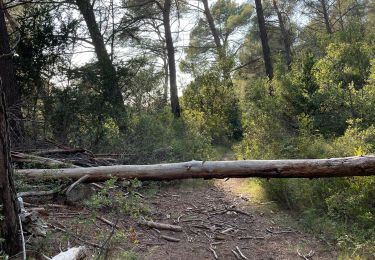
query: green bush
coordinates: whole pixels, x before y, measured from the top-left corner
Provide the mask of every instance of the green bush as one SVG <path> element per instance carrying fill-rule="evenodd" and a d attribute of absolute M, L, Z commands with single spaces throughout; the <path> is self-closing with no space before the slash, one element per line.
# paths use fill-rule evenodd
<path fill-rule="evenodd" d="M 252 81 L 235 82 L 242 93 L 240 102 L 242 113 L 242 124 L 244 128 L 244 136 L 241 142 L 233 146 L 237 159 L 325 158 L 351 156 L 360 156 L 375 153 L 375 116 L 373 107 L 375 103 L 374 80 L 374 64 L 370 65 L 372 50 L 368 44 L 358 43 L 351 45 L 343 43 L 327 44 L 327 54 L 319 59 L 308 53 L 301 55 L 292 66 L 291 71 L 284 73 L 275 66 L 275 76 L 273 80 L 259 79 Z M 358 254 L 371 258 L 375 256 L 374 244 L 375 240 L 375 176 L 363 177 L 320 179 L 273 179 L 261 182 L 271 200 L 278 201 L 280 205 L 297 213 L 303 226 L 336 242 L 339 247 L 353 257 Z M 273 95 L 269 95 L 269 89 L 273 89 Z"/>
<path fill-rule="evenodd" d="M 195 159 L 198 160 L 205 160 L 210 159 L 213 153 L 213 149 L 211 145 L 211 139 L 209 135 L 203 131 L 200 131 L 199 122 L 196 124 L 188 117 L 183 116 L 181 119 L 175 119 L 169 111 L 154 113 L 139 113 L 132 116 L 130 126 L 130 130 L 122 140 L 119 140 L 118 145 L 108 148 L 113 151 L 117 147 L 119 151 L 124 153 L 123 163 L 142 164 L 183 161 Z"/>
<path fill-rule="evenodd" d="M 242 129 L 240 119 L 240 115 L 238 103 L 238 99 L 233 88 L 232 84 L 222 80 L 219 72 L 210 72 L 198 77 L 188 85 L 184 92 L 182 102 L 186 116 L 193 116 L 197 115 L 203 126 L 204 123 L 204 129 L 212 138 L 213 143 L 218 144 L 226 144 L 230 141 L 240 138 L 242 134 Z"/>

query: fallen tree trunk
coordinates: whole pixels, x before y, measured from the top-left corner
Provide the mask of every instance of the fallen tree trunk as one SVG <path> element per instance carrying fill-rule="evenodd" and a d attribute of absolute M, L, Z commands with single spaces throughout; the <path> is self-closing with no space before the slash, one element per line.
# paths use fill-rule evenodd
<path fill-rule="evenodd" d="M 75 164 L 68 163 L 53 159 L 44 157 L 42 157 L 30 154 L 26 154 L 17 152 L 11 152 L 11 158 L 12 162 L 34 163 L 38 163 L 46 166 L 55 168 L 56 167 L 63 167 L 78 168 L 78 166 L 73 165 Z"/>
<path fill-rule="evenodd" d="M 44 169 L 30 169 L 18 170 L 17 173 L 26 177 L 33 178 L 55 179 L 66 178 L 70 178 L 76 180 L 86 175 L 90 176 L 85 181 L 103 181 L 113 177 L 128 179 L 136 178 L 140 180 L 169 180 L 178 179 L 201 178 L 209 179 L 214 178 L 244 178 L 249 177 L 272 178 L 314 178 L 331 177 L 364 176 L 375 175 L 375 156 L 365 156 L 363 157 L 354 157 L 323 159 L 270 160 L 255 160 L 233 161 L 194 161 L 178 163 L 146 165 L 127 165 L 105 166 L 86 168 Z"/>
<path fill-rule="evenodd" d="M 56 149 L 44 150 L 34 151 L 33 154 L 41 156 L 45 155 L 56 154 L 66 154 L 83 153 L 87 152 L 91 154 L 92 154 L 91 152 L 85 149 L 79 148 L 73 148 L 69 149 Z"/>

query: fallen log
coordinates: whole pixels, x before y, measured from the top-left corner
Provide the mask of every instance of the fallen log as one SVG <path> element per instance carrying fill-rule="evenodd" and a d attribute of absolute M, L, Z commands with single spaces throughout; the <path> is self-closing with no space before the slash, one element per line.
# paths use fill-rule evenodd
<path fill-rule="evenodd" d="M 45 165 L 49 167 L 62 167 L 77 168 L 79 167 L 71 163 L 68 163 L 53 159 L 44 157 L 42 157 L 30 154 L 26 154 L 17 152 L 11 152 L 11 158 L 12 162 L 34 163 Z"/>
<path fill-rule="evenodd" d="M 17 197 L 31 197 L 46 196 L 53 195 L 58 193 L 58 190 L 51 190 L 47 191 L 31 191 L 21 192 L 17 193 Z"/>
<path fill-rule="evenodd" d="M 201 178 L 207 179 L 216 178 L 244 178 L 249 177 L 272 178 L 314 178 L 360 176 L 364 176 L 375 175 L 375 156 L 364 156 L 362 157 L 353 157 L 322 159 L 263 160 L 223 161 L 194 161 L 177 163 L 146 165 L 127 165 L 105 166 L 86 168 L 44 169 L 28 169 L 18 170 L 17 173 L 29 178 L 39 178 L 52 179 L 69 178 L 77 180 L 85 175 L 90 176 L 85 181 L 103 181 L 113 177 L 128 179 L 136 178 L 140 180 L 169 180 L 178 179 Z"/>
<path fill-rule="evenodd" d="M 83 246 L 78 246 L 80 247 L 75 247 L 71 248 L 66 251 L 60 253 L 52 258 L 51 260 L 78 260 L 83 259 L 87 256 L 86 253 L 86 248 Z"/>
<path fill-rule="evenodd" d="M 33 152 L 33 154 L 41 156 L 45 155 L 56 154 L 62 154 L 87 153 L 91 154 L 93 153 L 85 149 L 79 148 L 72 148 L 70 149 L 56 149 L 44 150 L 40 150 Z"/>

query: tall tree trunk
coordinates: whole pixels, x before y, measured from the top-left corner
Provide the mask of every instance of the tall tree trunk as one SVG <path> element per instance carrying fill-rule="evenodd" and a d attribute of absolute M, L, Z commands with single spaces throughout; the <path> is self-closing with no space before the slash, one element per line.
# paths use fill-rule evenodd
<path fill-rule="evenodd" d="M 1 11 L 0 18 L 0 53 L 3 55 L 0 59 L 0 76 L 5 94 L 7 102 L 7 110 L 10 116 L 9 121 L 11 133 L 11 139 L 14 145 L 21 142 L 22 135 L 23 129 L 23 125 L 21 109 L 21 94 L 19 86 L 15 82 L 15 72 L 14 65 L 12 59 L 13 55 L 12 55 L 10 46 L 8 33 L 5 20 L 5 12 L 3 8 L 3 2 L 4 1 L 0 0 L 0 7 Z"/>
<path fill-rule="evenodd" d="M 163 93 L 163 101 L 165 106 L 168 102 L 168 87 L 169 77 L 168 62 L 168 58 L 166 53 L 163 53 L 163 63 L 164 77 L 164 81 L 163 88 L 164 86 Z"/>
<path fill-rule="evenodd" d="M 94 46 L 102 76 L 103 94 L 104 99 L 110 109 L 109 113 L 111 117 L 115 120 L 120 130 L 120 131 L 124 132 L 127 127 L 127 119 L 126 110 L 123 99 L 121 90 L 119 86 L 118 81 L 117 74 L 114 66 L 106 49 L 103 38 L 96 21 L 94 12 L 93 7 L 89 0 L 76 0 L 76 3 L 84 19 L 88 29 Z"/>
<path fill-rule="evenodd" d="M 204 7 L 204 13 L 206 17 L 212 36 L 213 36 L 217 51 L 220 64 L 223 70 L 223 76 L 226 80 L 230 79 L 230 72 L 226 65 L 227 61 L 225 60 L 227 59 L 225 50 L 221 42 L 220 36 L 218 31 L 215 25 L 214 20 L 210 11 L 209 5 L 208 4 L 208 0 L 202 0 Z"/>
<path fill-rule="evenodd" d="M 163 16 L 163 21 L 165 33 L 166 46 L 167 50 L 168 62 L 169 69 L 170 91 L 171 108 L 173 113 L 175 117 L 180 117 L 181 110 L 180 108 L 178 95 L 177 84 L 176 62 L 175 61 L 175 53 L 172 36 L 170 22 L 171 0 L 165 0 L 164 5 L 162 10 Z"/>
<path fill-rule="evenodd" d="M 269 49 L 268 39 L 265 21 L 262 4 L 261 0 L 255 0 L 256 10 L 257 16 L 260 35 L 262 45 L 263 55 L 265 66 L 266 73 L 269 79 L 273 79 L 273 68 L 271 60 L 270 47 Z M 270 94 L 272 94 L 272 90 L 270 90 Z"/>
<path fill-rule="evenodd" d="M 291 48 L 290 43 L 289 36 L 288 32 L 285 27 L 284 20 L 280 11 L 278 7 L 277 2 L 276 0 L 273 0 L 273 5 L 278 17 L 280 29 L 284 45 L 285 57 L 285 61 L 288 68 L 290 71 L 292 60 Z"/>
<path fill-rule="evenodd" d="M 343 16 L 344 16 L 342 11 L 342 7 L 341 0 L 337 0 L 337 5 L 339 18 L 338 19 L 340 26 L 341 31 L 344 31 L 344 23 Z"/>
<path fill-rule="evenodd" d="M 332 34 L 332 29 L 329 19 L 328 9 L 327 5 L 326 0 L 320 0 L 320 2 L 322 9 L 323 16 L 326 29 L 326 30 L 328 34 Z"/>
<path fill-rule="evenodd" d="M 9 40 L 6 28 L 5 19 L 3 9 L 0 9 L 0 78 L 0 159 L 0 238 L 5 240 L 0 240 L 0 251 L 3 251 L 10 255 L 14 255 L 19 251 L 20 247 L 18 236 L 19 227 L 18 222 L 18 207 L 16 201 L 16 192 L 14 187 L 12 168 L 10 162 L 10 148 L 9 133 L 4 92 L 9 88 L 6 93 L 10 94 L 16 89 L 14 68 L 12 60 L 12 56 L 10 56 Z"/>
<path fill-rule="evenodd" d="M 208 0 L 202 0 L 204 7 L 204 13 L 206 17 L 207 21 L 213 37 L 214 39 L 215 44 L 217 48 L 222 48 L 221 39 L 220 41 L 219 33 L 215 26 L 214 20 L 210 11 L 208 3 Z"/>

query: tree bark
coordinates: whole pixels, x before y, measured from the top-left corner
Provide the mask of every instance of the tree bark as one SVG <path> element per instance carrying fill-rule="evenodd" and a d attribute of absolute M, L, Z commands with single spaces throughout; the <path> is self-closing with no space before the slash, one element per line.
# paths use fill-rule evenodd
<path fill-rule="evenodd" d="M 342 11 L 342 7 L 341 0 L 337 0 L 337 6 L 339 18 L 338 19 L 340 25 L 341 31 L 344 31 L 344 23 L 343 16 L 344 16 Z"/>
<path fill-rule="evenodd" d="M 204 7 L 204 13 L 206 17 L 211 33 L 214 39 L 215 44 L 218 54 L 219 61 L 223 71 L 223 76 L 225 80 L 231 79 L 230 78 L 230 72 L 227 68 L 226 63 L 227 56 L 226 55 L 225 50 L 221 42 L 221 41 L 218 30 L 217 29 L 208 4 L 208 0 L 202 0 Z"/>
<path fill-rule="evenodd" d="M 324 25 L 325 23 L 326 30 L 328 34 L 332 34 L 332 28 L 330 23 L 329 18 L 328 10 L 326 0 L 320 0 L 320 2 L 322 9 L 323 16 L 324 20 Z"/>
<path fill-rule="evenodd" d="M 4 1 L 0 0 L 0 66 L 0 79 L 2 82 L 3 91 L 4 91 L 7 103 L 7 111 L 10 116 L 9 121 L 11 133 L 10 137 L 14 145 L 21 142 L 23 126 L 22 122 L 21 103 L 21 94 L 20 89 L 15 80 L 15 70 L 13 62 L 13 57 L 12 52 L 9 41 L 9 37 L 5 19 L 5 15 L 3 7 L 3 2 Z"/>
<path fill-rule="evenodd" d="M 280 11 L 278 7 L 277 2 L 276 0 L 273 0 L 273 5 L 278 17 L 280 29 L 284 45 L 285 57 L 285 61 L 288 68 L 290 71 L 292 60 L 291 48 L 289 36 L 288 32 L 285 27 L 284 20 Z"/>
<path fill-rule="evenodd" d="M 163 23 L 164 27 L 166 44 L 168 60 L 169 71 L 170 89 L 170 96 L 172 112 L 176 118 L 180 117 L 181 110 L 179 102 L 177 86 L 177 77 L 175 57 L 175 53 L 172 36 L 171 29 L 170 21 L 171 5 L 171 0 L 165 0 L 162 10 L 163 16 Z"/>
<path fill-rule="evenodd" d="M 19 100 L 18 92 L 19 90 L 15 83 L 15 74 L 11 51 L 9 43 L 9 38 L 6 26 L 4 10 L 2 4 L 0 4 L 0 251 L 3 251 L 9 255 L 14 255 L 19 251 L 20 247 L 18 236 L 19 227 L 18 223 L 18 206 L 16 202 L 16 193 L 13 181 L 13 173 L 10 161 L 10 144 L 8 123 L 5 100 L 6 96 L 10 98 L 13 105 L 16 105 Z"/>
<path fill-rule="evenodd" d="M 18 235 L 19 228 L 18 215 L 18 206 L 16 202 L 16 193 L 13 181 L 13 173 L 10 161 L 10 153 L 7 117 L 5 107 L 5 96 L 0 84 L 0 148 L 1 146 L 0 155 L 0 224 L 0 238 L 5 240 L 0 240 L 0 251 L 3 251 L 11 256 L 19 252 L 20 247 L 20 243 Z"/>
<path fill-rule="evenodd" d="M 87 181 L 103 181 L 113 177 L 128 179 L 151 180 L 155 180 L 159 181 L 164 180 L 199 178 L 211 179 L 212 178 L 245 178 L 249 177 L 272 178 L 314 178 L 333 177 L 362 176 L 375 175 L 375 156 L 366 156 L 364 157 L 355 157 L 324 159 L 307 159 L 285 160 L 256 160 L 234 161 L 195 161 L 178 163 L 147 165 L 128 165 L 106 166 L 87 168 L 51 169 L 38 169 L 18 170 L 17 172 L 24 177 L 31 178 L 54 179 L 69 178 L 76 180 L 83 176 L 88 175 Z"/>
<path fill-rule="evenodd" d="M 206 17 L 207 21 L 213 37 L 214 39 L 215 44 L 218 49 L 221 49 L 222 47 L 221 41 L 220 39 L 218 30 L 217 30 L 215 25 L 214 20 L 210 11 L 208 3 L 208 0 L 202 0 L 204 7 L 204 13 Z"/>
<path fill-rule="evenodd" d="M 98 63 L 102 76 L 103 96 L 105 101 L 110 109 L 109 114 L 115 121 L 119 128 L 123 133 L 127 128 L 127 121 L 126 123 L 127 116 L 121 90 L 119 86 L 116 70 L 107 51 L 103 38 L 95 18 L 93 7 L 89 0 L 76 0 L 76 4 L 78 7 L 80 12 L 84 19 L 90 34 L 98 61 Z"/>
<path fill-rule="evenodd" d="M 266 27 L 262 4 L 261 0 L 255 0 L 256 10 L 257 16 L 260 35 L 262 45 L 263 55 L 265 66 L 266 73 L 270 81 L 273 77 L 273 68 L 271 59 L 270 48 L 269 48 L 267 32 Z M 270 89 L 270 94 L 272 94 L 272 92 Z"/>
<path fill-rule="evenodd" d="M 164 76 L 163 93 L 163 99 L 164 105 L 167 105 L 168 103 L 168 89 L 169 75 L 168 62 L 168 58 L 166 53 L 164 54 L 163 55 L 163 59 L 162 57 L 163 63 Z"/>

